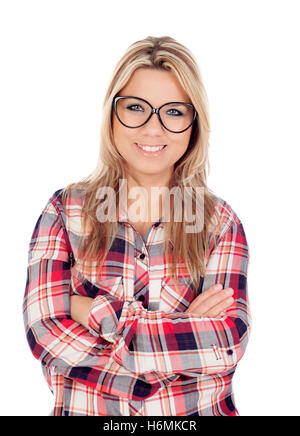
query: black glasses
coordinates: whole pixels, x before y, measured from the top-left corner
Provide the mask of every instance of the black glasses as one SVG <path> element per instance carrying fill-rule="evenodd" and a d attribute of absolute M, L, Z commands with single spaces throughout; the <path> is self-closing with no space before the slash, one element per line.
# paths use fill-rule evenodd
<path fill-rule="evenodd" d="M 161 124 L 169 131 L 175 133 L 181 133 L 190 128 L 196 118 L 197 113 L 192 103 L 172 102 L 166 103 L 158 108 L 153 108 L 151 104 L 144 99 L 132 96 L 115 96 L 113 100 L 113 109 L 120 123 L 129 128 L 137 128 L 147 123 L 154 113 L 156 113 Z"/>

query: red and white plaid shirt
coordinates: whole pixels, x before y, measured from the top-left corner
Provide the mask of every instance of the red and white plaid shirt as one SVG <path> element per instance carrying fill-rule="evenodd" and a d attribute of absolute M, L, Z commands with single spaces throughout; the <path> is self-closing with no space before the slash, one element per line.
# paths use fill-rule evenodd
<path fill-rule="evenodd" d="M 198 295 L 217 282 L 234 289 L 234 303 L 223 318 L 208 318 L 185 312 L 194 298 L 189 273 L 182 263 L 178 287 L 166 271 L 166 259 L 163 253 L 164 225 L 161 220 L 151 226 L 143 239 L 123 213 L 118 222 L 118 232 L 98 278 L 95 267 L 83 272 L 77 262 L 78 239 L 81 234 L 81 209 L 83 201 L 83 191 L 73 189 L 67 200 L 67 215 L 62 206 L 60 189 L 51 196 L 36 223 L 29 246 L 26 290 L 23 303 L 25 328 L 28 342 L 34 356 L 41 361 L 43 372 L 56 401 L 51 415 L 142 416 L 161 416 L 238 415 L 232 388 L 232 380 L 237 364 L 244 354 L 250 332 L 250 316 L 247 292 L 247 276 L 249 252 L 243 225 L 228 203 L 217 196 L 215 205 L 222 219 L 223 227 L 216 245 L 211 244 L 207 267 L 207 278 L 201 278 Z M 93 301 L 89 315 L 89 330 L 72 319 L 70 313 L 70 298 L 72 294 L 93 297 Z"/>

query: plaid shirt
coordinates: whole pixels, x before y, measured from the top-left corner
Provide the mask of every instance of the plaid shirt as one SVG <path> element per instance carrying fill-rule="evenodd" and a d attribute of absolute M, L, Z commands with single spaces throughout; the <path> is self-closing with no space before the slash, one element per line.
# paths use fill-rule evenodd
<path fill-rule="evenodd" d="M 194 298 L 191 286 L 191 280 L 182 260 L 179 278 L 177 284 L 166 272 L 165 257 L 163 253 L 164 225 L 161 220 L 150 226 L 144 238 L 137 232 L 124 213 L 119 216 L 117 235 L 98 277 L 93 263 L 88 271 L 83 271 L 77 259 L 79 237 L 82 233 L 81 224 L 82 191 L 73 189 L 67 200 L 67 215 L 64 211 L 61 199 L 62 190 L 56 191 L 48 201 L 37 221 L 29 245 L 27 279 L 23 305 L 24 321 L 28 343 L 34 356 L 41 361 L 43 372 L 56 401 L 51 415 L 177 416 L 218 415 L 238 415 L 232 388 L 232 380 L 237 364 L 245 352 L 250 330 L 250 316 L 247 292 L 247 275 L 249 252 L 243 225 L 228 203 L 217 196 L 215 205 L 222 219 L 223 227 L 215 245 L 210 244 L 206 278 L 201 277 L 198 295 L 217 282 L 234 289 L 234 303 L 222 318 L 208 318 L 185 312 Z M 72 320 L 70 312 L 70 298 L 72 294 L 93 297 L 88 319 L 89 329 Z"/>

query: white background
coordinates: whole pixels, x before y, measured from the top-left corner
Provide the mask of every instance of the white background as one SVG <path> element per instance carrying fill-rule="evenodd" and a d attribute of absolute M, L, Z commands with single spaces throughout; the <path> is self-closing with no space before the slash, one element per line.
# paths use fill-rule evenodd
<path fill-rule="evenodd" d="M 300 85 L 299 43 L 300 39 L 298 0 L 243 0 L 127 1 L 8 0 L 0 2 L 0 58 L 1 188 L 1 221 L 2 235 L 1 266 L 2 286 L 0 311 L 1 331 L 1 384 L 0 415 L 47 415 L 53 407 L 53 398 L 42 375 L 39 361 L 34 358 L 26 341 L 22 315 L 22 301 L 25 288 L 28 245 L 35 224 L 46 202 L 55 191 L 86 176 L 95 168 L 98 154 L 102 100 L 115 65 L 130 44 L 148 36 L 171 36 L 188 47 L 197 59 L 209 98 L 211 126 L 209 186 L 230 204 L 243 222 L 250 249 L 249 294 L 253 323 L 249 346 L 237 369 L 234 380 L 235 401 L 240 415 L 299 415 L 299 368 L 300 360 L 299 327 L 299 245 L 299 153 L 300 146 L 299 117 Z"/>

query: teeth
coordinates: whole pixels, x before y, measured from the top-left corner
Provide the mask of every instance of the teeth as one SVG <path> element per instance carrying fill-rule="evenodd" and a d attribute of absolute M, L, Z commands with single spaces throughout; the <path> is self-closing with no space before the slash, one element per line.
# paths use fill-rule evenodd
<path fill-rule="evenodd" d="M 139 144 L 137 144 L 140 148 L 146 151 L 153 152 L 162 150 L 165 146 L 164 145 L 162 146 L 153 147 L 155 146 L 150 147 L 148 146 L 143 146 Z"/>

